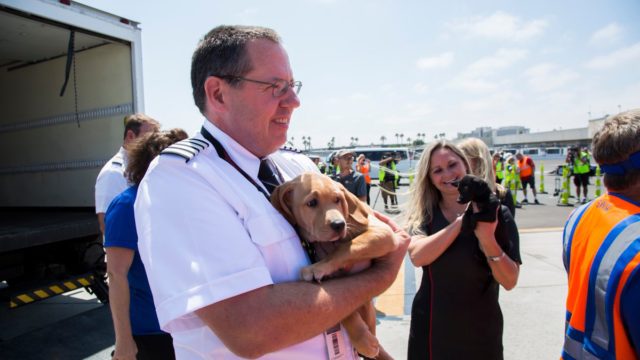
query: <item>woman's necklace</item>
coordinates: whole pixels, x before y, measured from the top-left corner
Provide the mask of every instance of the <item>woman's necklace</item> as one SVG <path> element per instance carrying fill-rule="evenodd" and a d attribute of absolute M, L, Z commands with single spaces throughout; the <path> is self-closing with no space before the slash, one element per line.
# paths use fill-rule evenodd
<path fill-rule="evenodd" d="M 460 205 L 456 202 L 455 205 L 447 206 L 442 202 L 441 201 L 440 207 L 442 210 L 445 216 L 448 220 L 452 221 L 464 214 L 466 210 L 466 204 L 462 210 L 458 211 Z"/>

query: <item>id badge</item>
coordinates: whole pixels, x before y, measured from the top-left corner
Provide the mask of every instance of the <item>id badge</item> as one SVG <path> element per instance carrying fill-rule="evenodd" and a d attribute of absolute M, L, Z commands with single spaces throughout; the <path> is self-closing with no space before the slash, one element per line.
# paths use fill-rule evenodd
<path fill-rule="evenodd" d="M 355 353 L 355 349 L 347 349 L 343 333 L 340 331 L 342 326 L 338 323 L 324 333 L 325 341 L 330 360 L 334 360 L 339 359 L 343 360 L 348 359 L 357 359 L 357 357 L 349 357 L 348 353 Z"/>

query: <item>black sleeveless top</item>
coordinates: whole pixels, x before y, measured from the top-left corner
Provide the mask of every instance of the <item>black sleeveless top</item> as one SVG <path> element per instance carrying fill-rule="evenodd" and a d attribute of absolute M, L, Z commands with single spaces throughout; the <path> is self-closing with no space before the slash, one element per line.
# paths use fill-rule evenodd
<path fill-rule="evenodd" d="M 413 302 L 411 318 L 408 352 L 408 360 L 443 359 L 503 359 L 502 333 L 503 329 L 503 318 L 498 301 L 499 285 L 493 277 L 485 256 L 479 248 L 479 241 L 475 235 L 461 233 L 441 256 L 428 266 L 424 266 L 421 284 Z M 501 247 L 512 260 L 521 263 L 518 231 L 510 211 L 505 206 L 501 206 L 501 218 L 496 229 L 496 239 Z M 440 209 L 436 207 L 431 224 L 425 224 L 422 230 L 430 236 L 449 225 Z"/>

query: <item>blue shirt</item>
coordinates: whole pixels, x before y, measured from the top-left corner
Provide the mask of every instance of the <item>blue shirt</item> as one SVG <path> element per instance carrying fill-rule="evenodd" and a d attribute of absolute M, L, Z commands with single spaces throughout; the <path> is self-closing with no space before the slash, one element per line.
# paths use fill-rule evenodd
<path fill-rule="evenodd" d="M 163 333 L 160 328 L 147 276 L 139 254 L 137 245 L 138 241 L 133 208 L 137 193 L 138 186 L 132 186 L 121 193 L 111 202 L 105 214 L 105 247 L 119 247 L 134 250 L 134 257 L 128 273 L 128 277 L 130 296 L 130 321 L 133 335 L 139 335 Z"/>

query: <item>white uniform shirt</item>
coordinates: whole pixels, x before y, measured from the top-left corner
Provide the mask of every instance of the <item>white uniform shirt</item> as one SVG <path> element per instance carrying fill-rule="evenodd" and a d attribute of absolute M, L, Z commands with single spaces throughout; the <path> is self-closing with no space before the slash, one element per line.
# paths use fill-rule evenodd
<path fill-rule="evenodd" d="M 122 147 L 120 147 L 119 151 L 103 166 L 96 180 L 95 189 L 95 203 L 96 213 L 105 213 L 112 200 L 123 191 L 127 189 L 129 185 L 124 175 L 127 163 L 127 159 L 126 150 Z"/>
<path fill-rule="evenodd" d="M 197 316 L 194 311 L 225 299 L 271 284 L 299 280 L 300 269 L 309 263 L 295 231 L 260 191 L 227 162 L 219 157 L 211 144 L 188 162 L 184 158 L 168 154 L 159 156 L 152 162 L 146 175 L 139 187 L 135 210 L 139 252 L 144 263 L 153 295 L 160 326 L 172 334 L 177 359 L 236 359 L 215 334 Z M 260 160 L 206 120 L 205 127 L 222 145 L 238 166 L 260 184 L 257 177 Z M 265 355 L 262 359 L 328 359 L 324 335 L 320 335 L 277 352 Z M 304 155 L 287 152 L 279 152 L 269 155 L 287 181 L 303 171 L 318 171 L 316 166 Z M 347 350 L 351 348 L 346 332 L 342 331 Z M 353 359 L 351 351 L 346 351 L 346 359 Z M 196 138 L 205 140 L 199 133 Z"/>

